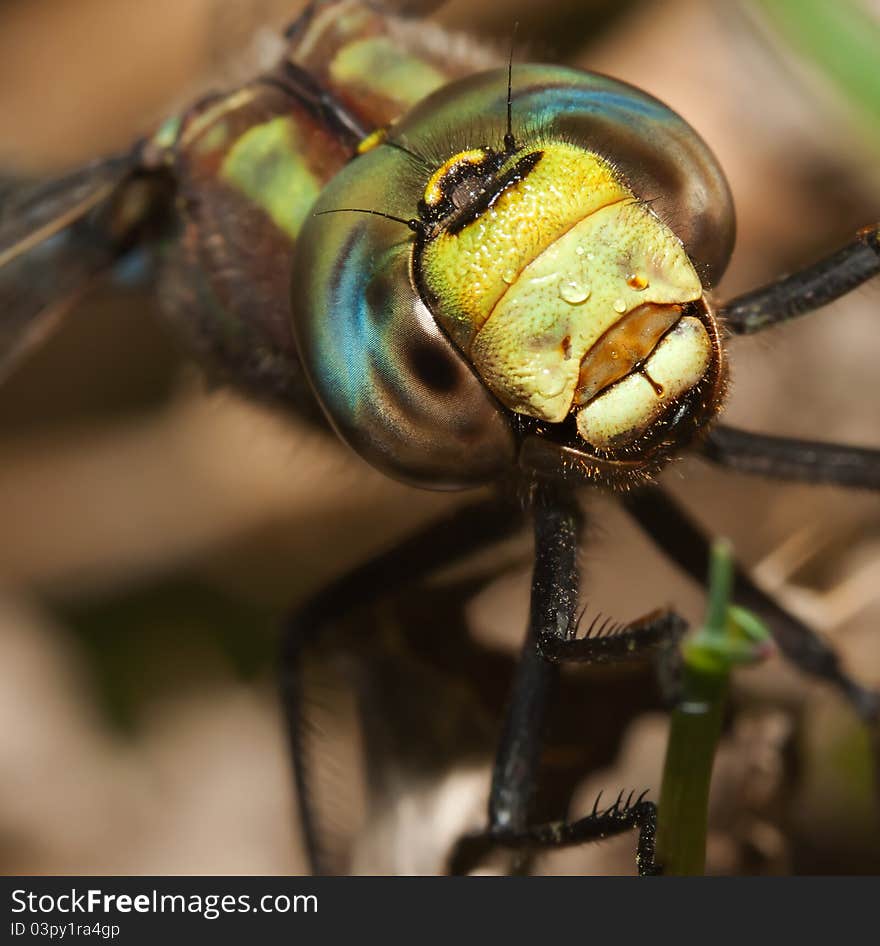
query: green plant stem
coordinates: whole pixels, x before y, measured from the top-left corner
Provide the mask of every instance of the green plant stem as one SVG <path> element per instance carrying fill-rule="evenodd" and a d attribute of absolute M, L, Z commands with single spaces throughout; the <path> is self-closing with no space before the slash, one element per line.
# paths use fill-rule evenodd
<path fill-rule="evenodd" d="M 714 757 L 721 729 L 728 685 L 727 677 L 686 669 L 684 683 L 685 697 L 673 713 L 658 813 L 657 856 L 665 876 L 700 875 L 704 874 L 709 792 Z"/>
<path fill-rule="evenodd" d="M 710 562 L 708 607 L 704 624 L 682 647 L 682 682 L 680 699 L 673 713 L 660 797 L 657 832 L 657 859 L 665 875 L 699 875 L 704 874 L 709 792 L 713 763 L 722 726 L 731 670 L 736 666 L 753 662 L 768 653 L 769 637 L 766 628 L 750 613 L 730 604 L 734 574 L 732 552 L 727 542 L 714 543 Z"/>

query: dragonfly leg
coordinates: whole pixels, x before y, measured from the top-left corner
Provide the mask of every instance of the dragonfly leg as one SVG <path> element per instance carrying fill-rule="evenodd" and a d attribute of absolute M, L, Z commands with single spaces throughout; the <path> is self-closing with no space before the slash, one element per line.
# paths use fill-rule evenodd
<path fill-rule="evenodd" d="M 563 488 L 543 484 L 535 487 L 533 498 L 535 553 L 528 629 L 512 684 L 494 767 L 489 802 L 489 830 L 525 828 L 542 742 L 543 726 L 547 708 L 557 681 L 558 668 L 540 655 L 538 643 L 546 635 L 566 636 L 575 627 L 579 577 L 577 558 L 583 521 L 581 511 L 573 495 Z"/>
<path fill-rule="evenodd" d="M 646 876 L 661 872 L 655 860 L 655 842 L 657 813 L 656 804 L 645 800 L 646 791 L 634 799 L 635 792 L 631 792 L 626 800 L 622 791 L 615 802 L 606 808 L 599 808 L 600 795 L 589 815 L 572 822 L 561 821 L 527 826 L 519 830 L 498 828 L 484 835 L 470 835 L 460 841 L 453 855 L 451 866 L 451 873 L 465 873 L 465 868 L 478 864 L 493 847 L 532 851 L 573 846 L 607 839 L 637 828 L 638 832 L 636 859 L 639 875 Z"/>
<path fill-rule="evenodd" d="M 495 846 L 527 849 L 571 845 L 612 836 L 639 827 L 638 861 L 640 873 L 653 873 L 654 806 L 642 797 L 634 804 L 619 802 L 575 822 L 556 822 L 539 825 L 529 824 L 529 814 L 543 742 L 544 719 L 558 678 L 560 662 L 606 662 L 641 657 L 681 635 L 685 623 L 675 616 L 660 612 L 629 626 L 606 632 L 604 626 L 593 636 L 577 640 L 578 547 L 583 523 L 581 511 L 569 489 L 542 484 L 536 487 L 534 498 L 535 565 L 533 574 L 529 626 L 512 685 L 492 777 L 486 831 L 460 838 L 450 858 L 451 873 L 466 873 L 475 868 Z"/>
<path fill-rule="evenodd" d="M 344 574 L 306 600 L 285 622 L 281 645 L 281 696 L 297 793 L 298 815 L 309 864 L 313 873 L 325 873 L 319 836 L 310 800 L 309 768 L 304 736 L 302 665 L 310 650 L 322 641 L 345 614 L 358 606 L 407 586 L 437 569 L 513 534 L 521 525 L 522 519 L 517 506 L 501 498 L 493 498 L 469 504 L 441 519 L 430 523 L 384 553 Z"/>
<path fill-rule="evenodd" d="M 680 640 L 687 628 L 685 620 L 671 610 L 657 610 L 626 625 L 608 626 L 608 622 L 600 623 L 599 619 L 594 620 L 583 637 L 565 638 L 554 635 L 545 635 L 538 642 L 539 651 L 546 660 L 558 663 L 619 663 L 628 660 L 644 660 L 655 652 L 666 653 Z"/>
<path fill-rule="evenodd" d="M 819 308 L 846 294 L 864 282 L 880 273 L 880 224 L 860 231 L 855 240 L 833 254 L 795 273 L 733 299 L 719 307 L 718 315 L 729 333 L 735 335 L 753 334 Z"/>
<path fill-rule="evenodd" d="M 880 490 L 880 450 L 823 442 L 810 441 L 753 433 L 718 424 L 710 432 L 701 445 L 701 451 L 707 459 L 719 465 L 740 472 L 817 484 L 821 483 L 853 488 Z"/>
<path fill-rule="evenodd" d="M 803 672 L 821 679 L 836 687 L 865 721 L 876 725 L 880 719 L 880 694 L 861 685 L 844 671 L 837 653 L 816 633 L 754 584 L 742 569 L 736 568 L 735 601 L 765 617 L 775 640 L 783 654 Z M 672 560 L 695 580 L 701 583 L 705 580 L 706 564 L 709 559 L 709 541 L 703 532 L 669 496 L 656 486 L 626 494 L 623 504 L 650 539 Z"/>
<path fill-rule="evenodd" d="M 754 584 L 742 569 L 736 568 L 734 601 L 765 616 L 775 641 L 784 655 L 803 672 L 821 679 L 837 688 L 867 726 L 873 760 L 875 791 L 880 792 L 880 692 L 863 686 L 843 669 L 838 654 L 821 636 L 790 613 Z M 669 496 L 655 486 L 628 495 L 623 502 L 638 524 L 658 547 L 696 581 L 703 582 L 709 554 L 709 543 L 704 533 Z"/>

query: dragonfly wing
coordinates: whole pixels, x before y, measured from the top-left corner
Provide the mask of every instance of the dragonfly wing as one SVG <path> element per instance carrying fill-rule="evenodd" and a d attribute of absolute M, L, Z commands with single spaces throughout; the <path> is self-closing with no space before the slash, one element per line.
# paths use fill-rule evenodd
<path fill-rule="evenodd" d="M 66 314 L 99 276 L 108 270 L 115 260 L 108 250 L 86 249 L 76 246 L 77 241 L 68 234 L 60 233 L 15 258 L 0 270 L 0 384 L 7 377 L 24 357 L 48 338 Z"/>
<path fill-rule="evenodd" d="M 463 609 L 486 576 L 431 587 L 420 584 L 393 600 L 359 610 L 334 627 L 333 647 L 315 648 L 304 661 L 300 681 L 302 700 L 299 724 L 301 810 L 319 870 L 325 873 L 442 874 L 450 847 L 462 831 L 476 828 L 482 823 L 487 777 L 498 725 L 497 710 L 503 705 L 511 671 L 510 658 L 485 651 L 470 638 Z"/>
<path fill-rule="evenodd" d="M 132 194 L 127 185 L 138 166 L 137 154 L 133 153 L 96 162 L 53 180 L 34 181 L 0 176 L 0 382 L 7 376 L 24 355 L 46 338 L 75 301 L 131 247 L 134 234 L 145 218 L 151 203 L 146 190 L 133 193 L 134 199 L 120 200 L 124 192 L 131 198 Z"/>
<path fill-rule="evenodd" d="M 38 181 L 31 181 L 14 178 L 0 178 L 0 268 L 81 218 L 107 199 L 136 166 L 136 159 L 132 154 L 95 162 L 55 179 Z"/>

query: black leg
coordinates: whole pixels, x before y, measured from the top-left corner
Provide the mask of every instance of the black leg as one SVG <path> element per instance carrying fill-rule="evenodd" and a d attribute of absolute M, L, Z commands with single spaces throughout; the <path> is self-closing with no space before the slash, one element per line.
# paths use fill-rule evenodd
<path fill-rule="evenodd" d="M 633 800 L 634 792 L 624 801 L 622 791 L 615 802 L 607 808 L 599 808 L 600 797 L 596 799 L 592 812 L 585 817 L 573 822 L 560 821 L 528 826 L 519 831 L 498 829 L 489 834 L 467 836 L 459 842 L 450 862 L 450 872 L 454 874 L 465 873 L 484 858 L 490 849 L 496 846 L 533 852 L 542 849 L 553 849 L 608 839 L 635 828 L 639 830 L 636 859 L 639 876 L 646 876 L 660 873 L 660 867 L 655 860 L 655 844 L 657 813 L 655 804 L 644 799 L 645 792 Z"/>
<path fill-rule="evenodd" d="M 734 598 L 738 603 L 763 615 L 767 620 L 776 642 L 783 654 L 804 672 L 822 679 L 838 688 L 864 720 L 875 724 L 880 714 L 880 694 L 860 685 L 842 669 L 839 658 L 832 648 L 813 631 L 757 587 L 741 569 L 737 568 Z M 652 541 L 697 582 L 704 584 L 709 556 L 709 543 L 704 533 L 671 498 L 657 487 L 650 487 L 625 495 L 623 504 Z"/>
<path fill-rule="evenodd" d="M 791 275 L 731 300 L 719 308 L 718 314 L 730 334 L 752 334 L 819 308 L 847 293 L 880 272 L 880 225 L 863 229 L 854 241 L 827 258 Z"/>
<path fill-rule="evenodd" d="M 619 835 L 635 827 L 639 829 L 636 858 L 639 874 L 643 876 L 659 873 L 659 867 L 655 861 L 655 844 L 657 813 L 655 804 L 644 800 L 646 791 L 633 800 L 634 793 L 630 793 L 624 802 L 622 791 L 615 802 L 604 810 L 599 808 L 600 797 L 596 799 L 591 814 L 574 822 L 557 822 L 533 826 L 520 833 L 511 832 L 506 836 L 500 832 L 496 837 L 497 842 L 509 847 L 552 848 L 571 846 L 605 839 Z"/>
<path fill-rule="evenodd" d="M 352 609 L 405 586 L 441 567 L 513 534 L 522 524 L 522 515 L 516 506 L 499 498 L 468 504 L 439 521 L 431 523 L 383 554 L 343 575 L 307 600 L 286 620 L 281 645 L 281 693 L 297 792 L 297 805 L 304 843 L 312 872 L 324 873 L 320 840 L 311 806 L 309 772 L 304 736 L 302 669 L 308 651 L 327 637 L 339 619 Z"/>
<path fill-rule="evenodd" d="M 824 483 L 853 488 L 880 489 L 880 450 L 757 434 L 722 425 L 715 425 L 701 444 L 701 452 L 714 463 L 740 472 L 811 483 Z"/>
<path fill-rule="evenodd" d="M 525 828 L 542 744 L 541 739 L 546 711 L 559 670 L 540 655 L 537 642 L 546 636 L 568 637 L 574 630 L 579 580 L 577 558 L 582 522 L 581 512 L 572 494 L 563 488 L 547 485 L 535 486 L 533 499 L 535 546 L 535 558 L 528 630 L 512 685 L 493 773 L 489 804 L 489 833 L 499 829 L 516 831 Z"/>
<path fill-rule="evenodd" d="M 535 556 L 529 626 L 511 692 L 493 774 L 486 831 L 460 839 L 450 858 L 451 873 L 468 873 L 496 846 L 533 851 L 540 848 L 566 846 L 605 838 L 639 827 L 637 862 L 640 874 L 654 873 L 655 806 L 640 796 L 633 804 L 631 795 L 624 804 L 622 795 L 607 809 L 598 809 L 598 798 L 592 814 L 575 822 L 556 822 L 531 826 L 528 819 L 541 751 L 544 720 L 557 678 L 559 662 L 602 662 L 640 657 L 680 636 L 685 626 L 679 617 L 659 612 L 628 626 L 607 629 L 604 625 L 591 637 L 575 639 L 578 580 L 577 552 L 582 523 L 581 513 L 570 492 L 563 487 L 543 485 L 536 487 L 534 502 Z"/>
<path fill-rule="evenodd" d="M 553 635 L 543 635 L 537 643 L 541 654 L 546 660 L 558 663 L 619 663 L 630 659 L 643 660 L 657 651 L 666 652 L 681 639 L 687 628 L 686 622 L 672 611 L 656 611 L 627 625 L 608 627 L 606 623 L 593 622 L 583 637 L 566 639 Z"/>

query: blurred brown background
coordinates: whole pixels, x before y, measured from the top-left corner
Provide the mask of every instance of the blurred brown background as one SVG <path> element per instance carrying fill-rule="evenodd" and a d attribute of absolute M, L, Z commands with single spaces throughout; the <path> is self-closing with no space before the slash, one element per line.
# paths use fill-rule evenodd
<path fill-rule="evenodd" d="M 1 390 L 0 407 L 0 870 L 11 873 L 270 873 L 302 870 L 273 674 L 278 616 L 322 582 L 463 497 L 422 493 L 387 481 L 332 442 L 220 392 L 207 392 L 152 317 L 148 289 L 107 287 L 95 292 Z M 514 20 L 520 20 L 518 56 L 570 62 L 642 85 L 684 115 L 710 143 L 728 173 L 738 210 L 739 240 L 721 296 L 758 284 L 847 240 L 858 227 L 880 218 L 880 154 L 857 111 L 762 19 L 758 5 L 686 0 L 621 3 L 552 0 L 535 13 L 532 3 L 452 1 L 436 19 L 507 49 Z M 6 0 L 0 7 L 0 168 L 36 174 L 60 170 L 122 146 L 206 87 L 229 84 L 272 51 L 274 31 L 297 11 L 293 0 Z M 880 865 L 864 735 L 837 697 L 773 661 L 740 677 L 715 784 L 709 869 L 717 872 L 876 871 Z M 761 584 L 833 639 L 860 680 L 880 685 L 880 506 L 873 496 L 759 482 L 685 459 L 663 476 L 710 531 L 728 535 Z M 876 339 L 880 289 L 875 284 L 799 324 L 732 347 L 734 382 L 726 419 L 750 429 L 880 446 Z M 665 602 L 698 619 L 702 597 L 650 548 L 608 498 L 595 497 L 585 590 L 591 608 L 626 619 Z M 483 763 L 389 815 L 397 846 L 366 839 L 354 862 L 363 872 L 432 870 L 439 839 L 480 820 L 488 770 Z M 600 787 L 659 787 L 664 717 L 648 713 L 630 726 L 614 768 L 592 774 L 577 797 L 586 805 Z M 525 623 L 529 566 L 521 554 L 516 565 L 479 596 L 469 611 L 476 630 L 502 648 L 514 647 Z M 632 838 L 548 860 L 547 870 L 632 872 Z"/>

